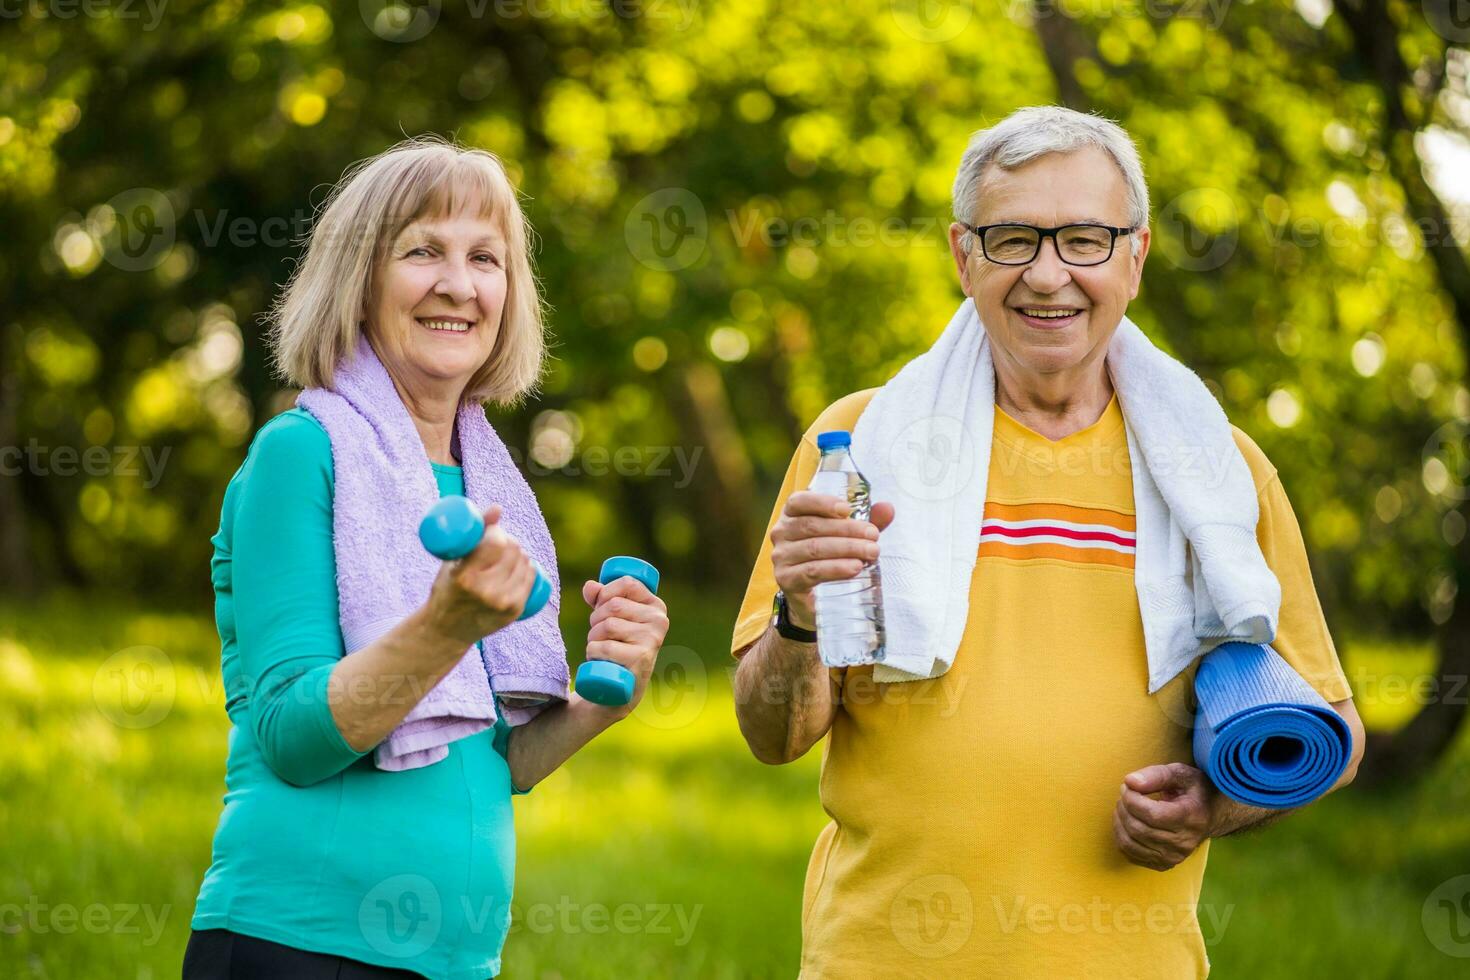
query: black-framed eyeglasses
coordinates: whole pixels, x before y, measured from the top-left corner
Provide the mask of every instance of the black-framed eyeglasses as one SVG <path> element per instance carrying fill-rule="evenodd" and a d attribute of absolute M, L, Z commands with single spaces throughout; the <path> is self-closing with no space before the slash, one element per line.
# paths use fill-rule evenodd
<path fill-rule="evenodd" d="M 1089 223 L 1070 224 L 1053 228 L 1042 228 L 1023 224 L 1007 223 L 982 226 L 964 225 L 979 238 L 984 258 L 997 264 L 1012 266 L 1026 265 L 1037 259 L 1043 239 L 1052 238 L 1061 262 L 1075 266 L 1091 266 L 1103 264 L 1111 258 L 1118 237 L 1132 234 L 1137 229 Z"/>

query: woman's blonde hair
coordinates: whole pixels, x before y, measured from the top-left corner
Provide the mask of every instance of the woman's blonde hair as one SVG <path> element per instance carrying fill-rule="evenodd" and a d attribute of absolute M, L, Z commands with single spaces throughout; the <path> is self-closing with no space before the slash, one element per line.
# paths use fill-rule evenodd
<path fill-rule="evenodd" d="M 536 388 L 545 357 L 543 304 L 530 253 L 532 233 L 514 189 L 498 157 L 485 150 L 467 148 L 432 135 L 409 139 L 350 167 L 323 203 L 305 245 L 305 253 L 268 315 L 269 342 L 277 372 L 290 384 L 300 387 L 331 387 L 335 366 L 357 346 L 363 318 L 377 293 L 379 269 L 401 231 L 419 219 L 456 215 L 462 208 L 477 208 L 479 216 L 495 222 L 504 241 L 507 290 L 498 337 L 487 361 L 467 383 L 462 399 L 511 405 Z"/>

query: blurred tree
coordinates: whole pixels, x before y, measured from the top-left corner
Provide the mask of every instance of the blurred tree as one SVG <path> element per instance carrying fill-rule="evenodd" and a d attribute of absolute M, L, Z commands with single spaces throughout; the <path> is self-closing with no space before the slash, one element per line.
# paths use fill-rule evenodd
<path fill-rule="evenodd" d="M 1459 434 L 1470 414 L 1464 371 L 1463 226 L 1420 171 L 1425 139 L 1463 135 L 1467 114 L 1465 39 L 1444 0 L 1323 0 L 1086 5 L 858 0 L 846 5 L 583 0 L 446 4 L 173 0 L 152 24 L 143 11 L 64 19 L 27 12 L 0 37 L 0 279 L 0 447 L 37 447 L 16 476 L 0 476 L 0 572 L 6 589 L 66 583 L 196 601 L 208 593 L 208 550 L 225 484 L 254 429 L 292 400 L 270 377 L 259 323 L 327 189 L 348 165 L 409 134 L 436 131 L 499 152 L 529 199 L 556 347 L 540 398 L 495 420 L 530 472 L 568 565 L 588 568 L 613 549 L 648 554 L 672 575 L 733 591 L 742 581 L 796 437 L 829 400 L 884 380 L 935 338 L 960 298 L 945 244 L 950 181 L 968 134 L 1022 105 L 1059 100 L 1118 118 L 1139 141 L 1155 202 L 1155 247 L 1133 318 L 1202 374 L 1276 463 L 1301 517 L 1323 598 L 1350 627 L 1443 637 L 1444 671 L 1462 672 L 1470 635 L 1458 595 L 1470 561 Z M 1438 705 L 1405 734 L 1413 759 L 1432 759 L 1459 719 Z M 95 474 L 56 458 L 56 448 L 107 447 L 111 463 Z M 125 446 L 151 452 L 156 480 L 141 457 L 126 465 Z"/>
<path fill-rule="evenodd" d="M 1401 189 L 1407 213 L 1452 310 L 1462 360 L 1470 345 L 1470 265 L 1453 230 L 1450 210 L 1426 178 L 1419 148 L 1431 127 L 1443 127 L 1462 136 L 1470 135 L 1470 101 L 1465 84 L 1470 72 L 1470 20 L 1451 16 L 1460 7 L 1452 0 L 1426 0 L 1419 10 L 1383 0 L 1337 0 L 1335 8 L 1351 33 L 1354 74 L 1366 75 L 1363 82 L 1376 88 L 1380 102 L 1379 150 Z M 1449 749 L 1463 724 L 1468 705 L 1463 690 L 1470 675 L 1470 601 L 1455 602 L 1453 597 L 1470 594 L 1470 536 L 1462 531 L 1470 520 L 1470 497 L 1461 486 L 1448 516 L 1457 515 L 1459 531 L 1452 545 L 1447 576 L 1453 608 L 1440 622 L 1436 635 L 1439 657 L 1434 694 L 1405 728 L 1372 744 L 1365 775 L 1375 782 L 1410 779 L 1422 774 Z M 1461 46 L 1441 45 L 1414 22 L 1420 10 L 1430 26 Z M 1463 427 L 1457 427 L 1456 443 L 1464 437 Z"/>

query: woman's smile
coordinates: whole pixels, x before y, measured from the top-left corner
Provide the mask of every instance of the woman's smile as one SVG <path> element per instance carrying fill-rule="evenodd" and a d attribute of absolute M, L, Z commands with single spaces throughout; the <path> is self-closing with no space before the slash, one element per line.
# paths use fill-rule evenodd
<path fill-rule="evenodd" d="M 471 332 L 474 325 L 472 321 L 459 318 L 444 318 L 440 317 L 426 318 L 414 318 L 421 325 L 433 332 L 450 335 L 466 335 Z"/>

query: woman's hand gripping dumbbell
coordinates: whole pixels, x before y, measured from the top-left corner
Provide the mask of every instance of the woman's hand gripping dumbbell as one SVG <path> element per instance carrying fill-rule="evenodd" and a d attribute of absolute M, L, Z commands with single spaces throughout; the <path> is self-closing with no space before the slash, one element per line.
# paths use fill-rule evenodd
<path fill-rule="evenodd" d="M 473 555 L 477 556 L 461 565 L 446 565 L 440 577 L 450 576 L 452 587 L 443 590 L 452 606 L 444 615 L 448 620 L 465 622 L 469 644 L 509 623 L 534 616 L 544 608 L 551 595 L 551 583 L 543 570 L 497 525 L 502 509 L 494 504 L 482 516 L 473 503 L 463 496 L 441 497 L 420 523 L 420 540 L 428 551 L 448 563 Z M 586 661 L 578 668 L 576 692 L 587 701 L 616 708 L 631 702 L 640 678 L 618 659 L 635 662 L 651 648 L 654 656 L 667 630 L 666 608 L 656 596 L 660 574 L 650 563 L 628 556 L 616 556 L 604 562 L 597 581 L 584 584 L 583 596 L 593 608 Z M 645 680 L 652 666 L 651 659 L 640 673 Z"/>

